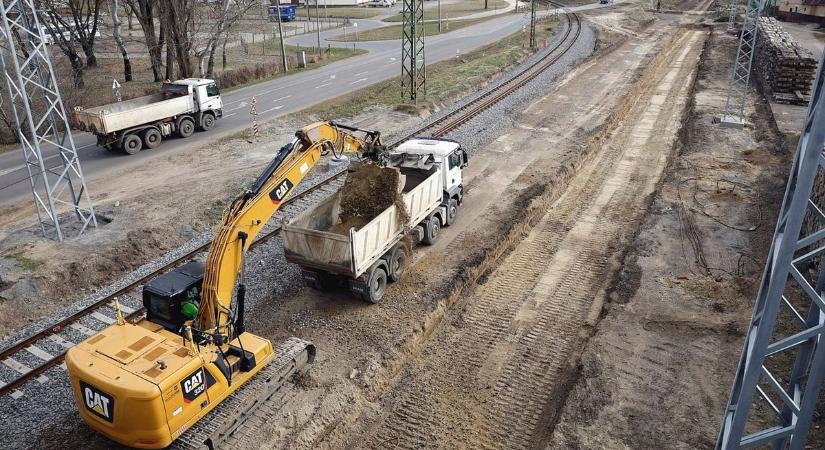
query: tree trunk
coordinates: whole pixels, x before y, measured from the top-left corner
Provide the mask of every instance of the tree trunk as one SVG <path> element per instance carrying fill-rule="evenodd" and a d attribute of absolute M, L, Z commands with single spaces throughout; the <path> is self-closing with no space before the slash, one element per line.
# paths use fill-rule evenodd
<path fill-rule="evenodd" d="M 222 70 L 224 71 L 226 70 L 227 62 L 226 52 L 226 48 L 228 37 L 228 32 L 224 37 L 222 47 Z"/>
<path fill-rule="evenodd" d="M 174 57 L 175 53 L 172 42 L 171 38 L 167 36 L 165 40 L 166 42 L 166 58 L 165 79 L 170 80 L 174 77 Z M 168 28 L 167 31 L 168 34 Z"/>
<path fill-rule="evenodd" d="M 110 0 L 110 13 L 113 23 L 113 36 L 122 55 L 124 68 L 124 79 L 126 83 L 132 81 L 132 70 L 130 61 L 120 33 L 121 22 L 118 15 L 118 0 Z"/>
<path fill-rule="evenodd" d="M 76 54 L 72 55 L 69 55 L 69 57 L 72 69 L 73 81 L 73 86 L 76 88 L 84 88 L 85 86 L 83 70 L 84 67 L 82 59 Z"/>
<path fill-rule="evenodd" d="M 217 46 L 217 40 L 211 44 L 207 66 L 205 77 L 208 78 L 212 78 L 214 73 L 214 57 L 216 52 Z"/>

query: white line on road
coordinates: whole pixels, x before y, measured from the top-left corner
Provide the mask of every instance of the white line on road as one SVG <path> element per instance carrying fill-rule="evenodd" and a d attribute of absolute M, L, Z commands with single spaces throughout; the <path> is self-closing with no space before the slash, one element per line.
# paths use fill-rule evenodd
<path fill-rule="evenodd" d="M 366 77 L 364 77 L 349 83 L 351 85 L 352 85 L 368 80 L 368 78 Z"/>
<path fill-rule="evenodd" d="M 315 89 L 317 89 L 328 86 L 331 84 L 329 83 L 325 83 L 320 85 L 315 86 Z"/>
<path fill-rule="evenodd" d="M 288 96 L 281 97 L 277 99 L 273 100 L 273 103 L 277 103 L 283 100 L 287 99 L 291 97 L 291 95 L 286 95 Z"/>
<path fill-rule="evenodd" d="M 223 118 L 225 118 L 238 114 L 234 112 L 229 114 L 225 114 L 224 113 Z"/>
<path fill-rule="evenodd" d="M 278 106 L 265 110 L 259 113 L 261 115 L 272 111 L 274 110 L 278 110 L 282 108 L 283 108 L 284 105 L 278 105 Z"/>
<path fill-rule="evenodd" d="M 369 71 L 365 71 L 363 72 L 357 73 L 352 76 L 356 76 L 355 77 L 359 76 L 369 73 Z"/>

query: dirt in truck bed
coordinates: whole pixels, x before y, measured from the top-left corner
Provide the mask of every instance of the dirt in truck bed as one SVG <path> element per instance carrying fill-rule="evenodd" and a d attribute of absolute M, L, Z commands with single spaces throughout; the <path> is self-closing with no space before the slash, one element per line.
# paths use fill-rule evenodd
<path fill-rule="evenodd" d="M 384 168 L 371 164 L 354 164 L 351 168 L 341 192 L 339 222 L 330 231 L 341 234 L 346 234 L 350 228 L 361 228 L 395 203 L 401 213 L 399 216 L 401 220 L 406 222 L 406 211 L 400 191 L 401 183 L 401 177 L 399 171 L 393 168 Z"/>

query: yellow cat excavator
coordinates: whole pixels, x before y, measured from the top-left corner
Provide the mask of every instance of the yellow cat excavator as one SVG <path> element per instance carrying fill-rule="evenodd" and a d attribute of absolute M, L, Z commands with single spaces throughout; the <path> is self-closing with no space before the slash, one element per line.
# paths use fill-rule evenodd
<path fill-rule="evenodd" d="M 191 262 L 144 285 L 143 295 L 146 317 L 135 324 L 125 321 L 119 311 L 117 322 L 69 350 L 66 356 L 66 363 L 80 415 L 88 425 L 117 442 L 137 448 L 163 448 L 171 445 L 184 448 L 215 448 L 243 422 L 244 418 L 263 402 L 280 394 L 291 375 L 312 362 L 316 351 L 312 343 L 296 338 L 287 339 L 276 351 L 269 340 L 246 332 L 244 328 L 244 261 L 249 245 L 284 201 L 322 156 L 328 152 L 357 154 L 360 158 L 378 162 L 384 153 L 379 133 L 329 122 L 318 122 L 297 131 L 295 139 L 283 147 L 249 190 L 233 201 L 225 213 L 214 235 L 205 264 Z"/>

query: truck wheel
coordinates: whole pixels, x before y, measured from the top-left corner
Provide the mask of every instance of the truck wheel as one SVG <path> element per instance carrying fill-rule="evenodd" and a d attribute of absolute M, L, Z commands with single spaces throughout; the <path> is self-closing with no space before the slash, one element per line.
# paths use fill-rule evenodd
<path fill-rule="evenodd" d="M 451 198 L 448 203 L 447 208 L 446 221 L 446 225 L 449 226 L 455 222 L 457 215 L 458 202 L 455 198 Z"/>
<path fill-rule="evenodd" d="M 208 113 L 203 115 L 202 119 L 201 128 L 203 131 L 207 131 L 214 127 L 215 122 L 215 118 L 213 114 Z"/>
<path fill-rule="evenodd" d="M 398 281 L 401 277 L 406 267 L 406 253 L 403 247 L 399 246 L 395 250 L 390 257 L 389 263 L 390 271 L 389 275 L 389 279 L 394 282 Z"/>
<path fill-rule="evenodd" d="M 426 221 L 425 228 L 424 238 L 422 242 L 427 245 L 433 245 L 437 240 L 439 236 L 440 230 L 440 222 L 439 217 L 433 216 L 430 220 Z"/>
<path fill-rule="evenodd" d="M 123 140 L 122 148 L 127 154 L 133 155 L 139 152 L 142 148 L 143 143 L 140 138 L 135 134 L 128 134 Z"/>
<path fill-rule="evenodd" d="M 387 281 L 387 275 L 385 271 L 382 267 L 377 267 L 371 271 L 371 272 L 365 291 L 362 295 L 364 301 L 375 304 L 381 300 L 385 292 Z"/>
<path fill-rule="evenodd" d="M 178 133 L 181 138 L 188 138 L 193 134 L 195 129 L 194 125 L 194 121 L 190 118 L 184 118 L 179 122 L 178 129 Z"/>
<path fill-rule="evenodd" d="M 149 149 L 153 149 L 157 147 L 161 143 L 162 137 L 160 133 L 157 129 L 153 128 L 149 128 L 143 132 L 143 142 L 145 147 Z"/>

